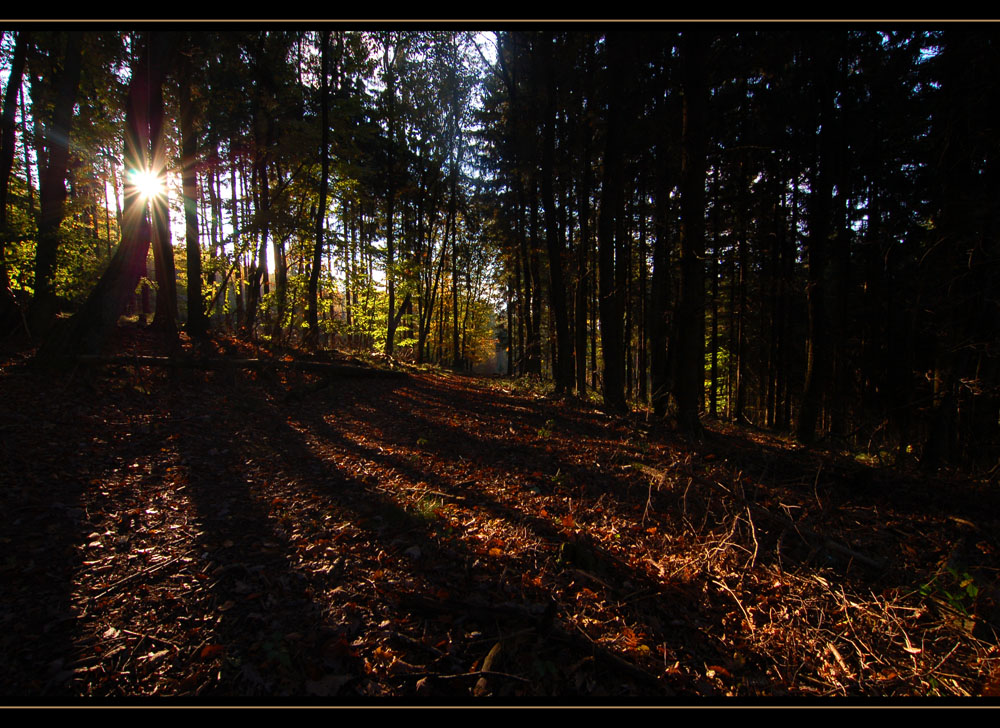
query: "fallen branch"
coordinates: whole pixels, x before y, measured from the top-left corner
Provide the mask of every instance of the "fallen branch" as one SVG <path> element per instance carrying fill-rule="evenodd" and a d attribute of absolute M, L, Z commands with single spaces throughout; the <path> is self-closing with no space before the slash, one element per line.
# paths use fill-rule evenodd
<path fill-rule="evenodd" d="M 491 670 L 477 670 L 472 672 L 449 674 L 443 674 L 427 672 L 425 673 L 416 673 L 408 677 L 425 677 L 437 680 L 451 680 L 475 677 L 477 678 L 490 677 L 497 677 L 510 679 L 530 684 L 532 681 L 519 675 Z"/>
<path fill-rule="evenodd" d="M 138 577 L 154 573 L 178 561 L 188 555 L 191 551 L 187 551 L 179 555 L 166 561 L 152 565 L 120 579 L 113 583 L 100 593 L 91 597 L 95 600 L 105 597 L 127 582 Z"/>

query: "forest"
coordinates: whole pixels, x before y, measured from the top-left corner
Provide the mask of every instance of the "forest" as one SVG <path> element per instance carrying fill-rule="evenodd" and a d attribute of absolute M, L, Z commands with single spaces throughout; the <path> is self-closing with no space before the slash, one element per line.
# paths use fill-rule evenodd
<path fill-rule="evenodd" d="M 4 696 L 69 700 L 124 697 L 293 697 L 340 703 L 380 698 L 532 700 L 1000 696 L 1000 189 L 1000 37 L 990 25 L 652 23 L 491 28 L 336 25 L 214 28 L 151 23 L 146 27 L 23 25 L 0 30 L 0 503 L 4 511 L 0 649 Z"/>

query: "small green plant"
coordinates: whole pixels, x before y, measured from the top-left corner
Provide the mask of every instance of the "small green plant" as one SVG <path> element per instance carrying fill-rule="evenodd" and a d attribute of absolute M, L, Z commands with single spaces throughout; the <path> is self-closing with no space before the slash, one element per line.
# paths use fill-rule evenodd
<path fill-rule="evenodd" d="M 967 572 L 961 571 L 955 567 L 947 567 L 947 578 L 940 574 L 936 575 L 928 582 L 920 587 L 919 591 L 922 596 L 930 598 L 935 597 L 945 602 L 956 611 L 965 616 L 969 616 L 969 610 L 979 591 L 972 576 Z"/>
<path fill-rule="evenodd" d="M 443 501 L 428 497 L 423 497 L 416 503 L 415 510 L 418 517 L 426 521 L 433 521 L 440 517 L 440 511 L 443 506 Z"/>
<path fill-rule="evenodd" d="M 422 447 L 428 445 L 428 440 L 422 437 L 417 439 L 417 446 Z"/>
<path fill-rule="evenodd" d="M 551 436 L 556 425 L 556 420 L 550 419 L 546 421 L 544 426 L 538 430 L 538 436 L 541 438 L 546 438 Z"/>

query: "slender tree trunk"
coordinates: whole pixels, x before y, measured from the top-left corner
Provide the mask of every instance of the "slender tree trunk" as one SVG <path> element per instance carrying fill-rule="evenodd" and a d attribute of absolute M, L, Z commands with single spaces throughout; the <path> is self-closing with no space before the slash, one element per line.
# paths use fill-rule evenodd
<path fill-rule="evenodd" d="M 178 313 L 177 300 L 176 273 L 171 236 L 166 190 L 166 158 L 163 91 L 162 82 L 150 86 L 150 128 L 151 160 L 149 171 L 157 175 L 163 193 L 154 196 L 149 200 L 152 229 L 152 242 L 157 283 L 156 307 L 153 324 L 164 333 L 168 341 L 176 343 Z"/>
<path fill-rule="evenodd" d="M 197 209 L 198 196 L 196 165 L 197 161 L 198 141 L 194 126 L 194 109 L 191 97 L 191 66 L 187 54 L 180 54 L 182 66 L 179 81 L 179 96 L 182 157 L 182 190 L 185 220 L 187 276 L 187 333 L 194 338 L 204 337 L 207 332 L 207 322 L 204 309 L 203 280 Z"/>
<path fill-rule="evenodd" d="M 3 101 L 2 124 L 0 131 L 0 334 L 6 333 L 18 324 L 19 317 L 16 310 L 16 303 L 10 289 L 10 281 L 6 258 L 6 244 L 11 236 L 8 226 L 7 205 L 10 174 L 13 164 L 15 145 L 15 116 L 18 96 L 21 88 L 29 36 L 27 31 L 18 31 L 16 37 L 15 46 L 11 69 Z"/>
<path fill-rule="evenodd" d="M 655 415 L 660 418 L 666 414 L 670 388 L 667 354 L 669 290 L 670 217 L 671 213 L 669 162 L 668 152 L 671 126 L 668 122 L 667 113 L 666 88 L 659 92 L 656 112 L 659 130 L 655 156 L 656 160 L 653 259 L 653 268 L 650 285 L 650 310 L 647 320 L 647 333 L 650 365 L 650 401 Z"/>
<path fill-rule="evenodd" d="M 826 290 L 825 279 L 831 203 L 832 183 L 829 167 L 832 161 L 834 125 L 834 103 L 831 76 L 836 61 L 830 48 L 821 47 L 817 62 L 820 79 L 816 90 L 819 95 L 816 104 L 820 129 L 809 198 L 808 283 L 807 289 L 809 324 L 806 382 L 796 432 L 798 442 L 811 443 L 816 439 L 816 432 L 830 376 L 832 359 L 829 318 L 826 308 Z"/>
<path fill-rule="evenodd" d="M 648 314 L 647 269 L 647 237 L 646 184 L 644 180 L 641 187 L 641 197 L 639 213 L 639 231 L 638 304 L 639 312 L 636 329 L 637 335 L 636 339 L 638 350 L 637 374 L 638 382 L 638 398 L 641 403 L 646 404 L 648 397 L 648 376 L 646 322 Z"/>
<path fill-rule="evenodd" d="M 626 38 L 623 34 L 615 32 L 607 35 L 610 91 L 602 189 L 598 228 L 601 339 L 604 362 L 603 394 L 605 407 L 612 411 L 627 411 L 624 389 L 624 358 L 622 320 L 622 305 L 623 291 L 618 289 L 615 267 L 615 240 L 623 199 L 623 111 L 624 97 Z"/>
<path fill-rule="evenodd" d="M 82 44 L 82 33 L 71 32 L 66 35 L 67 42 L 62 71 L 56 81 L 57 92 L 51 122 L 46 125 L 46 163 L 40 174 L 40 210 L 38 220 L 38 241 L 35 258 L 34 295 L 30 313 L 32 334 L 36 336 L 44 335 L 56 313 L 56 299 L 54 285 L 56 258 L 60 235 L 59 228 L 63 219 L 66 194 L 65 183 L 69 157 L 69 141 L 73 118 L 73 111 L 80 79 Z"/>
<path fill-rule="evenodd" d="M 717 418 L 718 392 L 718 358 L 719 338 L 718 334 L 719 296 L 719 223 L 718 174 L 717 170 L 713 177 L 713 191 L 714 195 L 712 236 L 713 240 L 712 267 L 712 318 L 711 341 L 711 368 L 709 406 L 709 414 L 712 419 Z"/>
<path fill-rule="evenodd" d="M 5 244 L 10 233 L 8 226 L 7 205 L 10 173 L 13 165 L 15 146 L 15 116 L 18 93 L 21 87 L 24 70 L 29 33 L 21 30 L 16 35 L 14 54 L 3 101 L 2 122 L 0 129 L 0 295 L 8 294 L 9 280 L 5 256 Z"/>
<path fill-rule="evenodd" d="M 549 261 L 550 281 L 549 300 L 555 322 L 556 354 L 553 367 L 556 390 L 560 392 L 572 392 L 574 381 L 572 346 L 566 302 L 566 291 L 563 267 L 564 248 L 558 230 L 553 183 L 555 160 L 555 78 L 553 66 L 553 34 L 547 33 L 538 38 L 537 57 L 536 61 L 538 72 L 544 83 L 544 107 L 541 179 L 541 191 L 543 200 L 546 232 L 546 244 Z"/>
<path fill-rule="evenodd" d="M 318 287 L 320 263 L 323 249 L 324 226 L 326 214 L 329 170 L 329 129 L 328 48 L 330 31 L 324 29 L 321 36 L 321 147 L 320 151 L 321 163 L 320 197 L 316 220 L 316 238 L 313 253 L 308 288 L 307 317 L 309 345 L 315 347 L 319 340 L 318 307 Z"/>
<path fill-rule="evenodd" d="M 747 220 L 750 210 L 749 182 L 746 177 L 745 161 L 741 160 L 739 167 L 739 188 L 737 208 L 737 227 L 738 231 L 736 255 L 738 268 L 736 297 L 737 297 L 735 344 L 736 372 L 736 386 L 734 420 L 738 423 L 746 423 L 745 409 L 747 397 L 746 388 L 746 321 L 748 317 L 746 302 L 749 233 Z"/>
<path fill-rule="evenodd" d="M 583 397 L 586 392 L 587 334 L 589 289 L 588 257 L 592 244 L 590 237 L 590 163 L 586 148 L 583 154 L 583 166 L 578 184 L 578 214 L 580 230 L 580 239 L 577 251 L 577 284 L 575 304 L 576 316 L 575 334 L 576 358 L 576 387 L 577 395 Z"/>
<path fill-rule="evenodd" d="M 251 184 L 255 191 L 253 195 L 260 231 L 260 240 L 259 247 L 253 253 L 257 259 L 251 264 L 244 323 L 244 334 L 253 337 L 261 294 L 261 287 L 263 281 L 264 295 L 268 293 L 269 287 L 267 261 L 267 241 L 269 230 L 269 215 L 270 195 L 267 171 L 267 150 L 270 145 L 272 132 L 270 120 L 265 120 L 266 130 L 263 140 L 258 137 L 259 151 L 253 164 Z"/>
<path fill-rule="evenodd" d="M 520 270 L 523 281 L 523 291 L 521 316 L 523 331 L 520 337 L 522 353 L 520 371 L 522 375 L 536 372 L 537 342 L 534 337 L 535 326 L 534 321 L 535 300 L 539 294 L 532 275 L 531 256 L 529 252 L 527 224 L 525 219 L 526 197 L 523 183 L 519 177 L 517 182 L 518 204 L 518 220 L 517 229 L 520 257 Z"/>
<path fill-rule="evenodd" d="M 710 38 L 705 32 L 685 32 L 682 38 L 684 85 L 682 143 L 681 293 L 678 314 L 678 373 L 675 392 L 678 408 L 677 418 L 679 427 L 688 432 L 700 432 L 699 412 L 704 398 L 704 243 L 706 139 L 705 128 L 708 87 L 706 67 Z"/>
<path fill-rule="evenodd" d="M 394 344 L 397 320 L 395 313 L 396 274 L 395 267 L 395 243 L 394 216 L 397 191 L 396 186 L 396 158 L 395 151 L 397 119 L 395 105 L 396 86 L 395 57 L 390 63 L 387 46 L 385 52 L 385 63 L 388 73 L 386 93 L 388 97 L 387 109 L 388 141 L 388 164 L 385 195 L 386 205 L 386 261 L 385 272 L 388 302 L 387 333 L 385 345 L 385 353 L 390 356 L 394 353 Z M 400 51 L 397 45 L 395 52 L 398 56 Z"/>
<path fill-rule="evenodd" d="M 542 360 L 541 331 L 543 292 L 542 288 L 541 243 L 539 236 L 538 203 L 537 182 L 533 174 L 532 179 L 530 205 L 530 228 L 529 265 L 531 277 L 533 284 L 533 295 L 531 305 L 531 323 L 529 353 L 528 360 L 530 373 L 541 376 L 542 372 Z"/>

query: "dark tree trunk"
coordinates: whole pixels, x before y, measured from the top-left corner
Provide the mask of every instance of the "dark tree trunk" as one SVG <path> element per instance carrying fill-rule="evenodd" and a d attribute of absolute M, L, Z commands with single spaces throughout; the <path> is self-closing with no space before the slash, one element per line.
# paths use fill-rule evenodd
<path fill-rule="evenodd" d="M 197 209 L 198 193 L 196 168 L 198 148 L 198 140 L 194 125 L 194 108 L 191 97 L 191 63 L 187 54 L 180 54 L 182 65 L 179 81 L 179 94 L 182 165 L 182 188 L 185 222 L 187 277 L 187 333 L 194 338 L 203 338 L 207 332 L 207 322 L 204 309 L 203 280 Z"/>
<path fill-rule="evenodd" d="M 827 391 L 831 372 L 832 354 L 830 343 L 830 326 L 826 303 L 826 277 L 828 237 L 830 226 L 832 183 L 830 166 L 832 162 L 834 125 L 834 106 L 832 77 L 836 62 L 831 48 L 821 46 L 817 59 L 819 78 L 816 87 L 817 122 L 821 127 L 813 170 L 809 200 L 808 285 L 807 291 L 809 327 L 806 382 L 796 430 L 796 437 L 800 443 L 812 443 L 815 439 L 824 397 Z"/>
<path fill-rule="evenodd" d="M 575 303 L 576 315 L 575 336 L 576 358 L 576 390 L 579 397 L 586 394 L 587 330 L 590 276 L 588 270 L 588 258 L 592 244 L 590 237 L 590 163 L 586 147 L 582 156 L 584 162 L 578 182 L 578 214 L 580 229 L 580 240 L 577 252 L 577 285 Z"/>
<path fill-rule="evenodd" d="M 316 220 L 316 238 L 314 246 L 308 286 L 307 318 L 309 346 L 315 347 L 319 340 L 318 307 L 318 287 L 320 263 L 322 257 L 324 230 L 327 203 L 329 168 L 329 131 L 328 48 L 330 31 L 323 30 L 321 40 L 321 164 L 320 197 Z"/>
<path fill-rule="evenodd" d="M 19 325 L 19 318 L 14 298 L 10 289 L 9 274 L 6 259 L 6 244 L 12 233 L 8 228 L 7 205 L 10 173 L 13 166 L 15 146 L 15 115 L 18 95 L 21 87 L 29 35 L 27 31 L 19 31 L 17 35 L 11 69 L 3 101 L 2 124 L 0 131 L 0 335 L 4 334 Z"/>
<path fill-rule="evenodd" d="M 82 33 L 69 32 L 63 66 L 56 82 L 57 92 L 51 121 L 45 125 L 45 164 L 40 173 L 38 236 L 35 259 L 34 294 L 30 315 L 32 335 L 43 336 L 56 313 L 56 300 L 54 284 L 57 251 L 60 237 L 59 228 L 63 219 L 66 194 L 65 183 L 69 157 L 69 143 L 75 102 L 80 79 L 82 44 Z"/>
<path fill-rule="evenodd" d="M 39 360 L 50 361 L 77 354 L 100 354 L 128 303 L 132 300 L 140 278 L 146 273 L 146 261 L 150 245 L 151 231 L 145 205 L 141 201 L 134 185 L 126 181 L 124 206 L 122 218 L 122 240 L 107 268 L 81 309 L 63 326 L 54 329 L 44 342 L 38 353 Z M 126 169 L 146 168 L 150 135 L 147 111 L 150 105 L 150 89 L 163 83 L 164 65 L 170 46 L 170 37 L 164 34 L 154 32 L 149 34 L 135 58 L 128 96 L 125 123 L 126 128 L 124 144 Z"/>
<path fill-rule="evenodd" d="M 647 328 L 648 307 L 647 276 L 647 225 L 646 184 L 644 180 L 641 187 L 641 198 L 639 210 L 639 251 L 638 282 L 638 317 L 636 329 L 637 335 L 638 358 L 637 363 L 638 398 L 644 405 L 648 400 L 648 379 Z"/>
<path fill-rule="evenodd" d="M 544 107 L 541 178 L 541 190 L 543 201 L 550 276 L 549 297 L 556 328 L 556 355 L 553 365 L 556 390 L 560 392 L 572 392 L 574 382 L 572 340 L 570 336 L 563 265 L 564 248 L 558 230 L 553 183 L 555 160 L 555 113 L 556 91 L 553 64 L 553 38 L 549 32 L 537 39 L 539 45 L 535 49 L 537 71 L 544 85 Z"/>
<path fill-rule="evenodd" d="M 713 222 L 712 231 L 713 247 L 711 272 L 712 286 L 711 368 L 709 402 L 709 416 L 714 419 L 718 416 L 718 360 L 719 338 L 718 326 L 719 306 L 719 221 L 720 214 L 718 194 L 718 174 L 717 170 L 713 177 Z"/>
<path fill-rule="evenodd" d="M 747 218 L 750 213 L 749 181 L 745 169 L 745 161 L 740 161 L 739 166 L 739 188 L 737 208 L 737 227 L 738 233 L 736 254 L 737 258 L 737 287 L 736 328 L 735 332 L 736 384 L 734 419 L 737 423 L 746 423 L 745 409 L 747 397 L 746 329 L 746 321 L 748 317 L 746 301 L 747 297 L 748 241 L 748 223 Z"/>
<path fill-rule="evenodd" d="M 251 265 L 246 299 L 243 330 L 245 335 L 253 337 L 260 300 L 262 281 L 265 295 L 269 287 L 266 250 L 269 230 L 269 215 L 270 195 L 267 171 L 267 150 L 270 146 L 271 132 L 271 120 L 264 120 L 267 130 L 263 139 L 258 138 L 259 147 L 256 158 L 253 163 L 251 185 L 254 191 L 256 217 L 259 221 L 260 237 L 259 247 L 252 253 L 253 259 Z M 245 209 L 244 219 L 250 217 Z"/>
<path fill-rule="evenodd" d="M 605 407 L 612 411 L 628 411 L 624 390 L 624 377 L 623 292 L 618 287 L 615 266 L 615 239 L 623 201 L 623 111 L 627 37 L 620 33 L 610 33 L 607 37 L 609 60 L 609 82 L 610 94 L 608 102 L 606 142 L 600 212 L 598 222 L 600 319 L 604 373 L 603 391 Z"/>
<path fill-rule="evenodd" d="M 704 259 L 705 173 L 707 140 L 705 130 L 708 84 L 705 67 L 711 39 L 705 32 L 686 32 L 682 39 L 684 85 L 682 141 L 683 145 L 681 202 L 682 208 L 681 231 L 681 294 L 678 313 L 678 345 L 677 360 L 678 372 L 675 393 L 678 407 L 677 420 L 681 430 L 696 433 L 700 431 L 699 413 L 704 397 Z"/>
<path fill-rule="evenodd" d="M 394 353 L 394 344 L 396 328 L 398 320 L 395 309 L 396 280 L 395 261 L 395 241 L 394 218 L 397 192 L 396 171 L 396 129 L 397 123 L 395 105 L 396 82 L 395 59 L 389 64 L 387 46 L 385 53 L 388 75 L 388 82 L 386 91 L 388 95 L 387 121 L 388 129 L 388 148 L 387 185 L 385 192 L 386 206 L 386 261 L 385 272 L 388 301 L 387 334 L 385 345 L 385 353 L 390 356 Z M 400 53 L 397 46 L 395 53 Z"/>
<path fill-rule="evenodd" d="M 21 31 L 17 33 L 11 69 L 3 100 L 2 123 L 0 130 L 0 295 L 6 294 L 9 286 L 8 273 L 5 256 L 5 245 L 10 232 L 8 228 L 7 205 L 10 173 L 13 165 L 15 146 L 15 115 L 18 95 L 23 76 L 29 32 Z"/>
<path fill-rule="evenodd" d="M 666 88 L 661 88 L 656 109 L 659 132 L 656 147 L 656 169 L 654 181 L 655 188 L 653 266 L 650 284 L 650 309 L 647 319 L 647 330 L 650 376 L 650 402 L 656 417 L 663 417 L 667 411 L 670 387 L 667 356 L 669 285 L 670 217 L 671 213 L 670 186 L 669 144 L 671 128 L 667 112 Z"/>
<path fill-rule="evenodd" d="M 152 241 L 157 288 L 156 304 L 153 325 L 163 332 L 168 341 L 176 343 L 177 327 L 177 300 L 176 273 L 171 236 L 169 216 L 166 194 L 166 158 L 162 80 L 150 87 L 150 110 L 149 127 L 151 150 L 151 163 L 148 169 L 157 175 L 163 194 L 153 196 L 149 201 L 152 230 Z"/>

